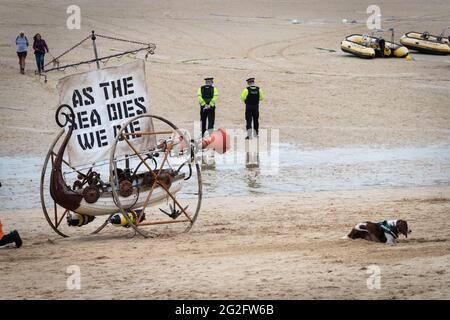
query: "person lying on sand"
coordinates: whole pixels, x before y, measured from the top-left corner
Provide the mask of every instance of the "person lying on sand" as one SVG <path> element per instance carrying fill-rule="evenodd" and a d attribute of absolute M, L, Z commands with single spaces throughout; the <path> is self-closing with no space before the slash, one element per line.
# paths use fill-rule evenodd
<path fill-rule="evenodd" d="M 3 233 L 1 219 L 0 221 L 0 246 L 3 246 L 7 244 L 12 243 L 14 242 L 17 248 L 21 247 L 22 245 L 22 241 L 20 236 L 17 230 L 15 230 L 6 235 Z"/>

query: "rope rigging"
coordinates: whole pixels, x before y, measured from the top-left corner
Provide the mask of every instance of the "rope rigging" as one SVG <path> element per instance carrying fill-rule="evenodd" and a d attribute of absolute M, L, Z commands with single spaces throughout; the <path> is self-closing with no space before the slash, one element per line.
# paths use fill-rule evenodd
<path fill-rule="evenodd" d="M 53 68 L 44 71 L 45 74 L 52 71 L 63 71 L 68 68 L 76 68 L 81 65 L 102 62 L 104 66 L 110 59 L 115 58 L 120 58 L 126 55 L 135 54 L 142 51 L 146 51 L 145 60 L 150 55 L 154 54 L 155 48 L 156 50 L 156 45 L 152 43 L 147 43 L 126 39 L 99 34 L 97 34 L 92 30 L 92 34 L 83 39 L 79 42 L 56 57 L 51 56 L 54 58 L 43 67 L 50 66 L 48 65 L 53 64 Z M 98 57 L 95 46 L 96 37 L 116 41 L 141 45 L 142 47 L 122 52 L 115 54 L 102 57 Z M 59 59 L 72 51 L 83 44 L 83 43 L 89 39 L 91 39 L 93 42 L 96 57 L 92 59 L 70 64 L 66 64 L 60 66 Z"/>

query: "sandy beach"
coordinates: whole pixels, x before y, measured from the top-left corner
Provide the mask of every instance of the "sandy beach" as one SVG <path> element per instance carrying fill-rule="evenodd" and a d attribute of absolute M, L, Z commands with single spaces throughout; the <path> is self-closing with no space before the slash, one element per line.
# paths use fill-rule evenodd
<path fill-rule="evenodd" d="M 0 299 L 395 299 L 450 299 L 450 57 L 411 53 L 412 59 L 360 59 L 340 51 L 340 42 L 347 35 L 366 32 L 367 8 L 371 1 L 233 1 L 139 1 L 81 0 L 76 3 L 81 9 L 81 30 L 68 30 L 66 9 L 73 1 L 19 1 L 1 0 L 0 5 L 0 155 L 1 159 L 0 218 L 6 231 L 19 229 L 24 241 L 23 248 L 0 247 Z M 38 31 L 42 35 L 55 57 L 94 31 L 101 34 L 156 44 L 155 54 L 148 57 L 146 71 L 152 113 L 166 117 L 181 127 L 191 130 L 198 119 L 197 89 L 207 76 L 213 76 L 220 93 L 216 111 L 216 128 L 244 129 L 244 107 L 239 98 L 247 77 L 254 76 L 267 95 L 260 109 L 261 128 L 279 130 L 281 166 L 277 177 L 269 177 L 244 167 L 204 172 L 205 198 L 198 220 L 190 232 L 182 234 L 168 233 L 145 239 L 124 228 L 108 227 L 98 235 L 90 235 L 81 228 L 78 236 L 61 239 L 48 225 L 38 204 L 40 166 L 58 129 L 53 117 L 58 104 L 57 81 L 66 75 L 95 69 L 94 64 L 60 72 L 50 72 L 46 81 L 34 73 L 35 63 L 32 51 L 28 52 L 25 75 L 20 75 L 14 40 L 21 29 L 29 39 Z M 394 27 L 396 40 L 407 31 L 428 31 L 437 35 L 450 21 L 450 3 L 443 1 L 396 1 L 380 1 L 383 28 Z M 342 239 L 358 221 L 406 218 L 413 233 L 407 238 L 401 237 L 397 246 Z M 92 58 L 92 47 L 87 43 L 65 57 L 61 63 L 71 63 Z M 101 56 L 125 50 L 128 44 L 99 40 L 97 44 Z M 67 267 L 78 265 L 81 272 L 81 290 L 69 290 Z M 381 289 L 369 289 L 367 284 L 373 264 L 380 268 Z M 104 67 L 122 64 L 142 56 L 110 60 Z"/>

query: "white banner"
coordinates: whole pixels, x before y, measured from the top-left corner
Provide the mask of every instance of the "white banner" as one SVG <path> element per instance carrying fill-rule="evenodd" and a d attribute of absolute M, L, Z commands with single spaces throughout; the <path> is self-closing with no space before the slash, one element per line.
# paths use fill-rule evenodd
<path fill-rule="evenodd" d="M 60 80 L 57 86 L 60 97 L 60 104 L 66 104 L 72 107 L 75 115 L 75 128 L 66 150 L 69 156 L 70 165 L 74 167 L 93 163 L 109 159 L 112 145 L 116 136 L 122 125 L 134 116 L 148 113 L 150 106 L 147 91 L 144 61 L 139 60 L 121 66 L 102 69 L 69 76 Z M 147 135 L 139 136 L 132 135 L 127 137 L 138 150 L 145 150 L 154 145 L 155 137 Z M 142 118 L 132 122 L 125 132 L 153 131 L 152 121 L 148 118 Z M 134 154 L 126 142 L 119 140 L 116 151 L 116 155 Z"/>

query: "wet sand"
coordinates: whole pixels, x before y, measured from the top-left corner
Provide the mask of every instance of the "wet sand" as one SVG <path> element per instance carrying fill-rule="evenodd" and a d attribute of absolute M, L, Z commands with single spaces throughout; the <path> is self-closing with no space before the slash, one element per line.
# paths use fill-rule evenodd
<path fill-rule="evenodd" d="M 274 195 L 288 193 L 320 191 L 346 191 L 388 188 L 444 186 L 450 185 L 450 148 L 435 147 L 401 148 L 384 149 L 378 148 L 337 148 L 313 150 L 302 150 L 291 144 L 271 145 L 270 150 L 259 153 L 259 167 L 249 168 L 246 164 L 246 154 L 243 148 L 221 155 L 214 155 L 215 169 L 211 170 L 205 166 L 202 172 L 204 196 L 208 198 L 225 196 Z M 0 173 L 4 187 L 0 189 L 0 198 L 4 210 L 11 209 L 32 209 L 40 206 L 40 194 L 34 192 L 41 179 L 42 157 L 19 157 L 0 157 Z M 191 197 L 195 190 L 195 182 L 183 186 L 184 193 L 180 196 Z M 104 177 L 108 177 L 108 166 L 94 168 Z M 65 174 L 66 181 L 71 185 L 77 173 Z M 26 202 L 16 203 L 18 198 L 27 198 Z M 47 175 L 46 184 L 47 189 L 49 176 Z"/>
<path fill-rule="evenodd" d="M 0 217 L 6 230 L 18 229 L 25 239 L 22 249 L 0 248 L 0 298 L 126 298 L 141 299 L 189 298 L 358 299 L 450 299 L 450 229 L 449 221 L 450 203 L 448 151 L 450 147 L 450 57 L 412 54 L 413 60 L 395 59 L 362 60 L 340 52 L 340 41 L 348 34 L 365 32 L 366 9 L 371 1 L 268 1 L 261 5 L 255 0 L 218 2 L 192 1 L 188 5 L 182 1 L 77 1 L 82 10 L 82 30 L 67 30 L 65 13 L 70 1 L 4 1 L 0 2 L 0 67 L 0 153 L 2 178 Z M 74 230 L 79 236 L 67 239 L 59 238 L 47 224 L 34 196 L 24 199 L 20 195 L 27 192 L 38 193 L 39 159 L 43 159 L 58 129 L 54 121 L 58 98 L 55 87 L 57 80 L 68 73 L 86 71 L 88 67 L 49 74 L 48 82 L 34 75 L 34 55 L 29 51 L 25 76 L 19 74 L 13 39 L 22 28 L 30 38 L 39 31 L 49 45 L 52 54 L 57 55 L 88 35 L 91 31 L 133 40 L 156 42 L 156 53 L 147 60 L 146 71 L 153 112 L 170 119 L 180 127 L 191 129 L 199 116 L 195 92 L 205 76 L 214 76 L 220 94 L 216 115 L 216 127 L 244 129 L 244 112 L 239 96 L 247 78 L 253 75 L 266 94 L 260 117 L 262 127 L 279 130 L 280 143 L 292 145 L 295 153 L 281 148 L 282 166 L 274 185 L 266 175 L 256 175 L 256 170 L 230 168 L 223 164 L 214 171 L 204 171 L 206 196 L 199 219 L 190 233 L 178 235 L 168 234 L 149 239 L 133 237 L 129 230 L 110 226 L 98 236 L 86 236 L 90 228 Z M 384 28 L 395 27 L 397 37 L 410 30 L 439 33 L 450 20 L 448 1 L 438 0 L 429 5 L 417 0 L 405 3 L 397 0 L 381 4 Z M 413 233 L 394 247 L 360 241 L 340 240 L 356 222 L 399 218 L 408 220 Z M 67 268 L 71 265 L 81 266 L 82 290 L 73 291 L 66 288 Z M 370 290 L 367 286 L 369 265 L 381 267 L 381 290 Z M 60 62 L 67 63 L 92 58 L 92 47 L 87 43 Z M 127 44 L 98 40 L 100 56 L 127 49 Z M 23 164 L 11 165 L 5 158 L 25 159 Z M 110 61 L 107 66 L 133 61 L 128 56 L 120 61 Z M 356 24 L 344 24 L 341 19 L 356 20 Z"/>

